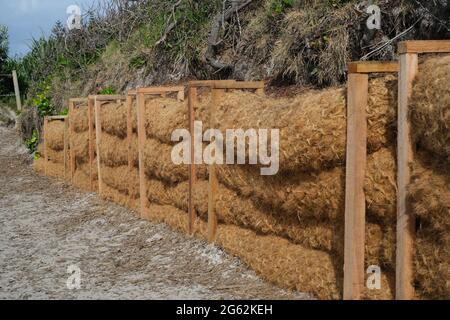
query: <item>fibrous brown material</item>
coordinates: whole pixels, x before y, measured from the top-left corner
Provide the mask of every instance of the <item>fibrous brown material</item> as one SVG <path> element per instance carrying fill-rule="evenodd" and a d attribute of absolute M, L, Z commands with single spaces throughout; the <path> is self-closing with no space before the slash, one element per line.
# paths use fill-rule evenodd
<path fill-rule="evenodd" d="M 113 168 L 102 164 L 101 169 L 102 181 L 109 186 L 124 194 L 128 195 L 135 199 L 139 197 L 139 173 L 137 169 L 133 167 L 131 170 L 126 166 L 121 166 Z"/>
<path fill-rule="evenodd" d="M 102 130 L 107 133 L 118 137 L 124 140 L 127 136 L 127 108 L 125 102 L 109 101 L 101 103 L 101 116 Z M 137 133 L 136 102 L 132 103 L 132 119 L 131 117 L 132 131 Z"/>
<path fill-rule="evenodd" d="M 189 169 L 188 165 L 175 165 L 171 158 L 172 150 L 172 146 L 161 142 L 156 139 L 151 138 L 147 138 L 144 147 L 143 159 L 145 166 L 144 172 L 150 177 L 154 177 L 170 183 L 178 183 L 189 179 Z M 197 177 L 201 178 L 205 178 L 207 174 L 206 165 L 196 165 Z"/>
<path fill-rule="evenodd" d="M 229 225 L 219 225 L 217 243 L 229 252 L 241 258 L 252 268 L 271 282 L 290 288 L 313 293 L 323 299 L 339 298 L 333 266 L 332 259 L 328 254 L 320 251 L 308 249 L 291 243 L 287 240 L 271 236 L 259 236 L 249 230 Z M 146 218 L 153 221 L 164 222 L 181 231 L 187 232 L 187 213 L 171 206 L 150 205 Z M 206 224 L 198 219 L 196 223 L 197 235 L 205 239 Z"/>
<path fill-rule="evenodd" d="M 112 167 L 119 166 L 128 165 L 128 147 L 129 147 L 127 139 L 122 139 L 116 136 L 103 132 L 101 136 L 99 148 L 100 154 L 101 163 Z M 130 152 L 132 164 L 136 166 L 138 165 L 138 145 L 137 136 L 133 135 L 131 142 L 131 147 Z"/>
<path fill-rule="evenodd" d="M 449 84 L 450 72 L 450 55 L 428 58 L 419 68 L 419 72 L 414 87 L 410 108 L 411 120 L 413 129 L 412 132 L 416 141 L 424 148 L 434 153 L 435 156 L 445 159 L 450 164 L 450 88 Z"/>
<path fill-rule="evenodd" d="M 49 121 L 48 123 L 46 136 L 47 138 L 47 144 L 48 148 L 49 148 L 56 151 L 60 151 L 64 149 L 64 139 L 65 123 L 62 121 Z"/>
<path fill-rule="evenodd" d="M 147 99 L 145 107 L 145 126 L 147 137 L 157 139 L 168 144 L 172 144 L 171 137 L 174 130 L 179 129 L 188 128 L 187 107 L 187 102 L 180 102 L 174 99 L 168 98 L 154 98 L 152 99 Z"/>
<path fill-rule="evenodd" d="M 280 171 L 299 171 L 320 170 L 343 164 L 345 160 L 346 136 L 346 90 L 342 88 L 333 88 L 328 90 L 316 91 L 312 90 L 293 99 L 274 99 L 262 97 L 255 94 L 236 91 L 231 93 L 227 93 L 218 108 L 216 116 L 218 120 L 217 127 L 223 132 L 228 129 L 248 129 L 253 128 L 280 129 Z M 369 90 L 369 101 L 367 109 L 368 119 L 368 148 L 370 153 L 390 144 L 393 137 L 392 129 L 395 125 L 397 104 L 397 82 L 395 76 L 388 76 L 370 81 Z M 208 123 L 208 111 L 200 118 Z"/>
<path fill-rule="evenodd" d="M 450 172 L 446 163 L 424 151 L 416 153 L 416 159 L 413 168 L 408 197 L 411 204 L 412 212 L 417 219 L 420 226 L 414 243 L 415 253 L 414 257 L 416 294 L 420 297 L 431 299 L 450 299 L 450 239 L 449 235 L 450 225 Z"/>
<path fill-rule="evenodd" d="M 82 163 L 87 162 L 89 159 L 89 133 L 87 132 L 84 132 L 80 133 L 73 133 L 71 134 L 71 138 L 73 149 L 73 153 L 74 153 L 77 160 L 77 162 Z M 93 142 L 94 146 L 95 144 L 95 139 Z M 94 149 L 94 155 L 95 153 L 95 147 Z"/>
<path fill-rule="evenodd" d="M 345 180 L 345 170 L 341 167 L 323 171 L 318 173 L 314 172 L 306 173 L 299 172 L 295 174 L 287 175 L 280 173 L 274 176 L 260 176 L 259 171 L 245 166 L 222 166 L 217 166 L 218 179 L 229 188 L 234 190 L 241 196 L 253 199 L 254 202 L 265 206 L 285 215 L 293 215 L 302 219 L 328 220 L 342 220 L 344 212 Z M 395 153 L 392 149 L 384 148 L 369 156 L 365 184 L 366 198 L 368 206 L 368 216 L 375 221 L 395 222 L 396 206 L 396 176 Z"/>
<path fill-rule="evenodd" d="M 81 133 L 89 130 L 88 105 L 80 105 L 75 108 L 71 111 L 70 118 L 73 130 L 77 133 Z"/>
<path fill-rule="evenodd" d="M 432 230 L 419 230 L 415 238 L 414 274 L 416 293 L 419 297 L 429 299 L 450 299 L 450 239 L 448 232 L 444 235 L 439 235 L 433 234 Z"/>

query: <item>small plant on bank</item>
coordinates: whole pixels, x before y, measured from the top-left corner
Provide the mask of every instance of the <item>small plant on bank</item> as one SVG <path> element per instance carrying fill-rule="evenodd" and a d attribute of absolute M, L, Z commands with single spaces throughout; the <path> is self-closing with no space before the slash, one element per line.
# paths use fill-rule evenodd
<path fill-rule="evenodd" d="M 32 153 L 36 151 L 39 140 L 39 135 L 36 129 L 34 129 L 32 134 L 31 138 L 25 140 L 25 143 L 31 154 Z M 35 154 L 35 158 L 36 156 L 36 155 L 37 151 Z"/>

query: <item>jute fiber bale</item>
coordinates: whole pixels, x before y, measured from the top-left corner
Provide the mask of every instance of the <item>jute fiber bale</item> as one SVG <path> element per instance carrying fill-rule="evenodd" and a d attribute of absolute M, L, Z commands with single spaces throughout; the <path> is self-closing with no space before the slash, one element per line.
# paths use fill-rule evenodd
<path fill-rule="evenodd" d="M 450 229 L 450 171 L 446 163 L 427 155 L 426 153 L 422 152 L 417 157 L 413 167 L 413 172 L 408 196 L 411 203 L 414 215 L 424 222 L 428 224 L 430 228 L 439 233 L 448 233 Z"/>
<path fill-rule="evenodd" d="M 188 180 L 189 178 L 189 165 L 176 165 L 172 160 L 171 154 L 172 152 L 172 146 L 165 143 L 163 143 L 156 139 L 148 138 L 144 146 L 144 154 L 145 172 L 149 178 L 153 177 L 169 183 L 176 183 Z M 197 178 L 204 178 L 207 176 L 205 164 L 196 165 Z"/>
<path fill-rule="evenodd" d="M 89 134 L 88 132 L 85 132 L 81 133 L 72 134 L 71 137 L 73 145 L 75 156 L 78 162 L 82 163 L 83 162 L 87 162 L 89 159 Z M 94 155 L 96 154 L 95 141 L 94 139 L 93 143 L 94 147 Z"/>
<path fill-rule="evenodd" d="M 188 129 L 188 111 L 187 102 L 180 102 L 174 99 L 168 98 L 154 98 L 152 99 L 147 99 L 145 106 L 145 125 L 147 137 L 156 139 L 169 144 L 174 144 L 171 140 L 172 132 L 177 129 Z"/>
<path fill-rule="evenodd" d="M 450 299 L 450 237 L 448 233 L 444 235 L 435 235 L 432 230 L 419 230 L 416 236 L 415 244 L 414 267 L 414 272 L 416 293 L 419 298 L 428 299 Z"/>
<path fill-rule="evenodd" d="M 245 130 L 251 128 L 280 129 L 280 171 L 299 171 L 319 170 L 344 164 L 346 149 L 346 90 L 342 88 L 332 88 L 327 90 L 317 91 L 310 91 L 289 100 L 268 98 L 262 97 L 252 93 L 236 91 L 227 93 L 218 108 L 217 115 L 218 122 L 217 126 L 223 133 L 227 129 L 241 129 Z M 393 131 L 395 127 L 397 103 L 397 78 L 391 75 L 370 81 L 368 110 L 368 146 L 369 152 L 373 152 L 392 143 Z M 208 112 L 201 117 L 208 118 Z"/>
<path fill-rule="evenodd" d="M 46 137 L 47 135 L 47 146 L 48 148 L 56 151 L 60 151 L 64 149 L 64 135 L 65 125 L 63 121 L 49 121 L 48 124 Z"/>
<path fill-rule="evenodd" d="M 44 174 L 45 168 L 44 170 L 45 160 L 41 157 L 39 158 L 34 160 L 33 163 L 33 168 L 37 173 Z"/>
<path fill-rule="evenodd" d="M 47 176 L 53 177 L 56 178 L 64 178 L 64 165 L 61 163 L 56 163 L 48 160 L 47 165 Z M 41 157 L 33 162 L 33 168 L 36 172 L 40 174 L 44 174 L 45 170 L 45 162 L 44 158 Z"/>
<path fill-rule="evenodd" d="M 101 163 L 109 166 L 114 167 L 128 165 L 128 143 L 127 139 L 122 139 L 116 136 L 103 132 L 101 136 L 101 141 L 99 146 Z M 138 140 L 136 135 L 133 135 L 131 146 L 131 151 L 132 161 L 133 165 L 138 166 Z"/>
<path fill-rule="evenodd" d="M 318 172 L 287 174 L 279 173 L 273 176 L 261 176 L 259 170 L 255 170 L 247 166 L 229 165 L 217 166 L 217 173 L 219 181 L 243 197 L 250 198 L 254 202 L 276 211 L 284 215 L 293 215 L 302 219 L 312 219 L 329 221 L 342 220 L 344 216 L 345 184 L 345 169 L 341 167 Z M 396 213 L 396 178 L 395 151 L 391 148 L 384 148 L 368 156 L 367 173 L 365 183 L 365 188 L 368 211 L 367 215 L 375 220 L 393 223 L 395 221 Z"/>
<path fill-rule="evenodd" d="M 310 248 L 328 251 L 342 255 L 344 243 L 343 222 L 335 224 L 295 218 L 278 214 L 274 212 L 264 212 L 257 208 L 248 200 L 239 197 L 231 191 L 222 186 L 219 186 L 216 205 L 218 218 L 221 223 L 231 224 L 250 229 L 261 234 L 274 235 L 285 238 L 294 243 Z M 379 225 L 368 223 L 366 227 L 367 240 L 366 245 L 366 263 L 392 267 L 394 256 L 395 235 L 392 228 L 387 233 L 386 228 L 382 229 Z M 147 195 L 150 203 L 162 205 L 170 205 L 184 211 L 188 210 L 188 183 L 184 182 L 174 186 L 154 179 L 147 181 Z M 208 205 L 208 181 L 197 181 L 193 198 L 194 206 L 201 218 L 207 219 Z"/>
<path fill-rule="evenodd" d="M 420 65 L 419 72 L 416 79 L 413 91 L 410 108 L 412 131 L 415 141 L 438 157 L 446 160 L 448 165 L 450 161 L 450 88 L 449 84 L 450 78 L 450 55 L 441 56 L 430 58 Z"/>
<path fill-rule="evenodd" d="M 333 263 L 329 254 L 316 250 L 307 249 L 299 245 L 295 245 L 284 239 L 272 236 L 261 236 L 249 230 L 230 225 L 219 225 L 217 243 L 229 253 L 239 257 L 248 265 L 265 279 L 283 287 L 312 293 L 321 299 L 340 299 L 340 294 L 337 287 Z M 172 206 L 150 205 L 146 218 L 154 222 L 164 222 L 178 231 L 187 232 L 187 213 Z M 203 239 L 206 239 L 206 223 L 200 219 L 196 219 L 196 235 Z"/>
<path fill-rule="evenodd" d="M 230 253 L 239 257 L 248 265 L 259 274 L 271 282 L 287 288 L 312 293 L 320 299 L 339 299 L 340 295 L 335 274 L 335 270 L 332 258 L 329 254 L 321 251 L 308 249 L 301 246 L 292 244 L 288 240 L 274 236 L 261 236 L 250 230 L 231 225 L 218 225 L 217 243 Z"/>
<path fill-rule="evenodd" d="M 74 174 L 73 181 L 73 185 L 78 188 L 85 191 L 90 191 L 90 179 L 89 174 L 84 173 L 84 171 L 82 170 L 76 170 Z"/>
<path fill-rule="evenodd" d="M 102 181 L 109 186 L 124 194 L 129 196 L 135 199 L 139 197 L 139 173 L 138 169 L 133 167 L 130 172 L 129 166 L 110 167 L 102 164 L 101 169 L 102 177 Z"/>
<path fill-rule="evenodd" d="M 127 136 L 127 107 L 125 102 L 118 103 L 115 101 L 109 101 L 101 103 L 101 116 L 102 130 L 107 133 L 118 137 L 124 140 Z M 136 102 L 132 103 L 132 115 L 131 119 L 132 129 L 135 134 L 137 131 Z"/>
<path fill-rule="evenodd" d="M 48 148 L 47 153 L 49 160 L 54 161 L 52 162 L 60 163 L 64 164 L 64 151 L 56 151 L 52 149 Z M 44 155 L 43 153 L 42 155 Z"/>
<path fill-rule="evenodd" d="M 88 176 L 90 175 L 90 167 L 88 162 L 84 162 L 86 163 L 77 164 L 76 170 L 81 170 L 85 174 Z M 97 183 L 98 177 L 98 169 L 97 162 L 96 158 L 93 160 L 92 169 L 93 180 L 97 182 L 94 183 Z"/>
<path fill-rule="evenodd" d="M 88 105 L 81 105 L 73 109 L 72 113 L 70 115 L 70 121 L 72 122 L 73 130 L 77 133 L 82 133 L 89 130 Z M 94 120 L 93 118 L 93 122 L 95 122 Z"/>
<path fill-rule="evenodd" d="M 137 214 L 139 210 L 139 199 L 131 198 L 123 193 L 105 184 L 104 183 L 102 190 L 102 196 L 106 199 L 128 208 L 132 210 Z"/>

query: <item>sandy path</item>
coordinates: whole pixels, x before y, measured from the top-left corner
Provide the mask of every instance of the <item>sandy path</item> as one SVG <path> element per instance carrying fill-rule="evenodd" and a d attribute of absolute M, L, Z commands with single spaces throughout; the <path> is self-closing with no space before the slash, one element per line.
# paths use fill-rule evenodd
<path fill-rule="evenodd" d="M 56 180 L 36 175 L 31 169 L 29 157 L 12 130 L 0 128 L 0 299 L 224 299 L 272 299 L 283 298 L 299 299 L 306 298 L 304 294 L 287 292 L 264 282 L 238 260 L 205 243 L 171 231 L 164 225 L 154 225 L 136 218 L 132 212 L 124 208 L 102 200 L 94 194 L 81 192 Z M 67 286 L 68 277 L 67 268 L 72 265 L 81 269 L 81 288 L 69 290 Z"/>

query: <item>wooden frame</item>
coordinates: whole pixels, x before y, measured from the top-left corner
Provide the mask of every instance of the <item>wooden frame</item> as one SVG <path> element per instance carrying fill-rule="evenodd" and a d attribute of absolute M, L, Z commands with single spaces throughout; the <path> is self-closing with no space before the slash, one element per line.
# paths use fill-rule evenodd
<path fill-rule="evenodd" d="M 76 168 L 76 157 L 73 139 L 72 138 L 74 131 L 73 118 L 71 118 L 71 117 L 76 107 L 77 109 L 77 104 L 89 104 L 89 99 L 87 98 L 73 98 L 69 99 L 69 139 L 70 157 L 69 155 L 70 163 L 70 180 L 73 185 L 74 180 L 74 176 Z M 90 116 L 90 111 L 89 114 Z"/>
<path fill-rule="evenodd" d="M 100 147 L 102 135 L 101 114 L 101 102 L 110 102 L 117 101 L 119 104 L 126 100 L 126 97 L 121 95 L 96 95 L 94 96 L 90 96 L 91 105 L 94 104 L 95 122 L 95 126 L 96 138 L 95 136 L 96 144 L 97 159 L 98 179 L 98 186 L 99 194 L 102 198 L 103 194 L 103 183 L 101 169 L 101 164 Z M 92 177 L 92 169 L 91 171 L 91 179 Z"/>
<path fill-rule="evenodd" d="M 347 108 L 347 146 L 345 208 L 344 273 L 343 298 L 347 300 L 352 299 L 359 299 L 364 286 L 365 275 L 364 260 L 365 238 L 365 205 L 364 182 L 366 170 L 367 150 L 367 117 L 366 110 L 368 102 L 369 73 L 388 73 L 397 72 L 399 67 L 397 62 L 353 62 L 348 65 L 349 75 L 348 74 Z"/>
<path fill-rule="evenodd" d="M 127 143 L 128 147 L 127 149 L 128 155 L 127 153 L 128 170 L 131 177 L 131 173 L 133 169 L 132 152 L 132 140 L 133 136 L 132 117 L 132 107 L 133 101 L 136 101 L 136 115 L 137 113 L 137 92 L 134 90 L 130 91 L 129 91 L 126 97 L 127 119 Z M 131 199 L 130 186 L 128 192 L 129 190 L 129 197 L 131 201 Z"/>
<path fill-rule="evenodd" d="M 64 156 L 64 179 L 66 179 L 67 171 L 67 159 L 68 145 L 67 141 L 68 141 L 67 125 L 68 121 L 67 122 L 68 116 L 46 116 L 45 118 L 44 116 L 43 133 L 44 156 L 44 174 L 47 175 L 47 165 L 49 160 L 48 157 L 48 153 L 47 149 L 48 149 L 47 143 L 48 137 L 48 126 L 49 122 L 56 121 L 63 121 L 65 126 L 64 131 L 64 150 L 63 148 Z"/>
<path fill-rule="evenodd" d="M 139 164 L 139 174 L 140 196 L 140 213 L 141 217 L 145 217 L 149 206 L 149 202 L 147 196 L 147 188 L 145 174 L 144 151 L 144 146 L 147 139 L 147 135 L 145 129 L 145 100 L 147 96 L 158 96 L 165 97 L 171 93 L 177 93 L 177 101 L 184 101 L 184 94 L 185 86 L 175 86 L 173 87 L 156 87 L 138 88 L 136 91 L 137 111 L 138 133 Z M 131 92 L 132 95 L 135 92 Z"/>
<path fill-rule="evenodd" d="M 213 128 L 217 125 L 216 112 L 217 107 L 224 97 L 226 90 L 237 89 L 247 89 L 254 90 L 259 94 L 264 94 L 264 81 L 248 82 L 244 82 L 232 80 L 209 80 L 207 81 L 192 81 L 188 83 L 188 103 L 189 125 L 191 136 L 191 157 L 189 173 L 188 228 L 190 234 L 194 233 L 194 226 L 197 215 L 193 203 L 193 197 L 194 189 L 197 178 L 195 165 L 194 142 L 195 104 L 197 104 L 198 96 L 197 88 L 203 87 L 211 89 L 212 101 L 210 111 L 210 127 Z M 218 187 L 218 182 L 216 172 L 216 167 L 213 163 L 209 168 L 208 199 L 208 242 L 215 242 L 217 232 L 216 195 Z"/>
<path fill-rule="evenodd" d="M 410 210 L 410 206 L 407 201 L 407 189 L 410 182 L 410 166 L 414 160 L 412 140 L 410 136 L 409 105 L 413 87 L 413 82 L 419 70 L 418 58 L 419 54 L 428 53 L 450 53 L 450 40 L 438 40 L 436 41 L 407 41 L 399 43 L 398 50 L 400 57 L 399 85 L 398 98 L 398 122 L 397 151 L 397 166 L 398 170 L 397 179 L 398 194 L 397 199 L 397 224 L 396 263 L 396 299 L 401 300 L 411 299 L 414 297 L 413 278 L 413 247 L 415 228 L 415 220 Z"/>

